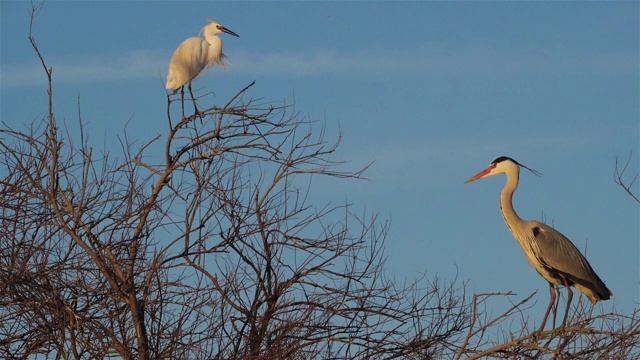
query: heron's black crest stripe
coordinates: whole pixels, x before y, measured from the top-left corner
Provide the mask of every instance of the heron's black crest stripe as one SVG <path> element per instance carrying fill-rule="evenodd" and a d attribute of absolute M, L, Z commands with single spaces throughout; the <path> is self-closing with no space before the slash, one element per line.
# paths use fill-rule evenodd
<path fill-rule="evenodd" d="M 540 233 L 540 228 L 538 227 L 534 227 L 532 230 L 532 231 L 534 235 L 534 237 L 537 237 Z"/>
<path fill-rule="evenodd" d="M 497 164 L 501 162 L 509 160 L 519 165 L 520 165 L 518 162 L 513 159 L 510 158 L 505 156 L 500 156 L 491 162 L 491 164 Z"/>
<path fill-rule="evenodd" d="M 519 166 L 528 170 L 538 177 L 542 176 L 542 173 L 539 172 L 520 163 L 513 159 L 506 156 L 500 156 L 491 162 L 491 165 L 495 165 L 501 162 L 506 161 L 510 161 L 518 165 Z"/>

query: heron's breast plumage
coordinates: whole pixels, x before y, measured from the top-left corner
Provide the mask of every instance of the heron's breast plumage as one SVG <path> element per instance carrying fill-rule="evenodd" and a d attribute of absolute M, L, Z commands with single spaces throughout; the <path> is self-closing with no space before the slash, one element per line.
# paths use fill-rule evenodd
<path fill-rule="evenodd" d="M 562 285 L 562 280 L 558 277 L 555 274 L 544 262 L 544 257 L 537 243 L 533 232 L 525 231 L 519 231 L 510 228 L 513 235 L 521 247 L 528 261 L 543 278 L 554 285 Z"/>

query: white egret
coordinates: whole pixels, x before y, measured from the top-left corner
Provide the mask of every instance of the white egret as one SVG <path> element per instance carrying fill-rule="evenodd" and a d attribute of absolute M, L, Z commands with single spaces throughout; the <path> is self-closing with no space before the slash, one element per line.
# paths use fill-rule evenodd
<path fill-rule="evenodd" d="M 198 112 L 192 92 L 191 85 L 192 80 L 199 75 L 205 67 L 210 67 L 217 65 L 226 69 L 224 62 L 225 56 L 222 51 L 223 46 L 222 41 L 216 34 L 225 33 L 238 37 L 236 33 L 215 22 L 208 20 L 209 23 L 203 27 L 200 33 L 204 33 L 204 39 L 200 37 L 191 37 L 182 42 L 175 51 L 170 61 L 166 85 L 166 89 L 173 90 L 173 95 L 181 88 L 184 97 L 184 85 L 188 84 L 191 95 L 193 100 L 196 113 Z"/>
<path fill-rule="evenodd" d="M 566 286 L 568 293 L 568 297 L 562 326 L 565 326 L 567 317 L 573 294 L 571 289 L 571 285 L 587 297 L 594 304 L 601 300 L 608 300 L 613 294 L 595 272 L 587 260 L 573 243 L 557 230 L 543 223 L 531 220 L 527 221 L 521 219 L 516 213 L 512 204 L 512 197 L 518 185 L 520 166 L 538 175 L 536 171 L 529 168 L 508 157 L 502 156 L 491 162 L 490 166 L 465 182 L 469 183 L 478 179 L 499 174 L 506 174 L 507 182 L 501 193 L 500 204 L 503 216 L 513 236 L 521 246 L 528 260 L 540 275 L 548 281 L 551 299 L 539 331 L 543 330 L 550 311 L 556 299 L 555 286 Z"/>

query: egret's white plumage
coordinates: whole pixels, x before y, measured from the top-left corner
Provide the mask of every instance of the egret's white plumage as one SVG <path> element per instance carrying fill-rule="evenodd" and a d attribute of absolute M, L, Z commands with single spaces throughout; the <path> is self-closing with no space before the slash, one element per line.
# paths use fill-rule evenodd
<path fill-rule="evenodd" d="M 200 37 L 191 37 L 182 42 L 173 55 L 170 62 L 166 85 L 166 89 L 176 91 L 185 85 L 190 83 L 206 67 L 211 67 L 217 64 L 225 69 L 223 60 L 225 56 L 222 52 L 222 40 L 216 35 L 223 32 L 234 36 L 239 37 L 236 33 L 215 22 L 209 20 L 209 23 L 200 32 L 204 34 L 204 39 Z"/>
<path fill-rule="evenodd" d="M 561 326 L 565 325 L 572 298 L 572 286 L 587 297 L 594 304 L 601 300 L 608 300 L 613 294 L 595 272 L 587 260 L 573 243 L 559 231 L 547 225 L 537 221 L 526 221 L 521 219 L 514 210 L 512 203 L 512 197 L 518 185 L 520 167 L 523 167 L 538 175 L 534 170 L 530 169 L 510 158 L 502 156 L 492 161 L 489 167 L 466 181 L 468 183 L 485 177 L 501 174 L 507 175 L 507 182 L 501 193 L 500 200 L 501 210 L 506 223 L 514 237 L 521 246 L 528 260 L 540 275 L 548 281 L 551 298 L 539 331 L 543 330 L 550 311 L 556 299 L 554 286 L 565 286 L 568 292 L 568 296 L 564 319 Z"/>

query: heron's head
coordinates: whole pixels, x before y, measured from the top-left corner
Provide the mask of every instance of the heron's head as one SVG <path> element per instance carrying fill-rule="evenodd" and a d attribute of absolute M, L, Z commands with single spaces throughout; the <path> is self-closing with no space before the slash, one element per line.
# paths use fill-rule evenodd
<path fill-rule="evenodd" d="M 519 173 L 519 168 L 522 167 L 530 171 L 538 176 L 542 175 L 537 171 L 532 169 L 519 163 L 515 160 L 511 158 L 505 156 L 501 156 L 492 161 L 488 167 L 484 170 L 475 175 L 466 181 L 465 183 L 469 183 L 479 179 L 495 175 L 502 174 L 510 173 L 512 172 Z"/>
<path fill-rule="evenodd" d="M 206 39 L 207 36 L 212 36 L 216 35 L 220 33 L 226 33 L 234 36 L 239 37 L 239 35 L 232 31 L 226 28 L 222 25 L 213 21 L 209 20 L 208 19 L 208 24 L 201 29 L 201 33 L 204 33 Z"/>

